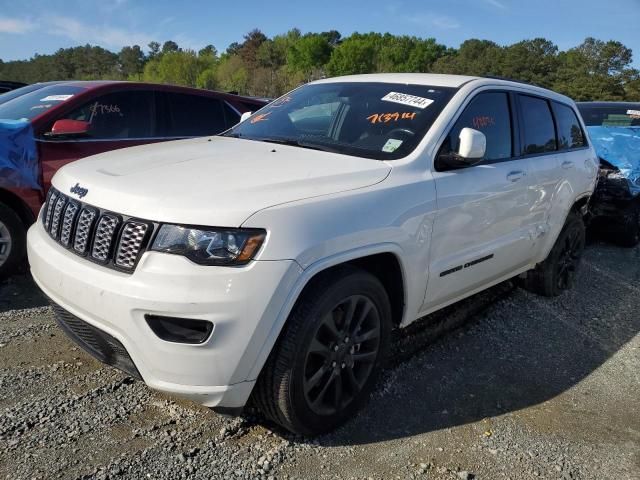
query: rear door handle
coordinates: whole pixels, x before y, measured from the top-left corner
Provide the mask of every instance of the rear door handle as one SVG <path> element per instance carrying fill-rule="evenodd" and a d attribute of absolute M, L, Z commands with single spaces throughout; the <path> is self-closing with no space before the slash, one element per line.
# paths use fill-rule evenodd
<path fill-rule="evenodd" d="M 511 182 L 516 182 L 522 179 L 525 175 L 526 174 L 522 171 L 513 171 L 508 174 L 506 178 Z"/>
<path fill-rule="evenodd" d="M 574 167 L 574 163 L 571 161 L 563 161 L 561 165 L 563 169 L 569 169 Z"/>

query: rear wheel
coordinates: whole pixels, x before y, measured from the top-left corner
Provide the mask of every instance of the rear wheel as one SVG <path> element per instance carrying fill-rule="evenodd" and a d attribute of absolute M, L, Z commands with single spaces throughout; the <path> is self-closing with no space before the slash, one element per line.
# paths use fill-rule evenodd
<path fill-rule="evenodd" d="M 349 418 L 368 397 L 387 351 L 391 326 L 391 311 L 386 291 L 376 277 L 364 271 L 350 267 L 343 267 L 314 281 L 305 290 L 292 312 L 278 342 L 264 367 L 254 391 L 254 399 L 257 405 L 268 418 L 296 434 L 313 435 L 332 430 Z"/>
<path fill-rule="evenodd" d="M 525 288 L 541 295 L 548 296 L 556 296 L 571 288 L 574 283 L 585 245 L 585 228 L 583 219 L 577 212 L 571 212 L 568 217 L 563 228 L 546 260 L 541 263 L 533 270 L 528 273 L 524 283 Z"/>
<path fill-rule="evenodd" d="M 14 211 L 4 204 L 0 202 L 0 279 L 5 278 L 15 271 L 16 267 L 24 260 L 26 252 L 26 232 L 25 227 L 18 215 Z"/>

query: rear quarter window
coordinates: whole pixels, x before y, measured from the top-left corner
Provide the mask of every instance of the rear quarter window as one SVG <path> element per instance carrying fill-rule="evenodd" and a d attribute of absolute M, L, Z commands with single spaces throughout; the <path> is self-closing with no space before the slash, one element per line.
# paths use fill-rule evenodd
<path fill-rule="evenodd" d="M 575 112 L 571 107 L 553 101 L 558 131 L 558 139 L 559 143 L 558 148 L 561 150 L 580 148 L 586 145 L 584 134 L 579 121 Z"/>

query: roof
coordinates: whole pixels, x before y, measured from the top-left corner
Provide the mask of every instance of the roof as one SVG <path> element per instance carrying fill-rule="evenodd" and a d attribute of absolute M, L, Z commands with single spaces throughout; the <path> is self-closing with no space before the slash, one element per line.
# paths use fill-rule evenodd
<path fill-rule="evenodd" d="M 371 82 L 394 83 L 420 85 L 442 87 L 449 87 L 458 88 L 470 81 L 480 79 L 480 77 L 456 75 L 421 73 L 379 73 L 377 74 L 367 74 L 336 77 L 320 80 L 314 83 L 349 82 Z"/>
<path fill-rule="evenodd" d="M 376 82 L 421 85 L 435 87 L 439 87 L 460 88 L 472 82 L 477 86 L 489 85 L 488 86 L 516 87 L 540 94 L 553 99 L 570 103 L 574 103 L 570 98 L 553 91 L 524 82 L 494 77 L 484 77 L 444 74 L 418 73 L 382 73 L 378 74 L 372 74 L 354 75 L 330 78 L 311 83 L 352 82 Z"/>
<path fill-rule="evenodd" d="M 115 85 L 125 85 L 135 87 L 148 88 L 160 90 L 175 91 L 180 91 L 186 93 L 212 95 L 221 98 L 231 99 L 236 98 L 241 101 L 258 104 L 263 104 L 267 103 L 267 99 L 247 97 L 219 91 L 184 86 L 180 85 L 118 80 L 89 80 L 85 81 L 75 80 L 65 80 L 61 81 L 42 82 L 42 86 L 56 85 L 61 85 L 72 86 L 88 90 Z"/>

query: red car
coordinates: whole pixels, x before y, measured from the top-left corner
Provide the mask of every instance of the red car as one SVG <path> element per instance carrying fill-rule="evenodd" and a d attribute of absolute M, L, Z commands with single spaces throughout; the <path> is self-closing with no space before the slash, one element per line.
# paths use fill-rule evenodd
<path fill-rule="evenodd" d="M 265 105 L 264 101 L 235 95 L 176 86 L 110 81 L 71 81 L 47 84 L 0 104 L 0 279 L 24 259 L 26 229 L 35 219 L 48 191 L 51 179 L 57 169 L 74 160 L 111 150 L 155 142 L 217 134 L 238 123 L 243 112 L 256 110 Z M 17 180 L 21 176 L 20 165 L 29 164 L 30 182 Z"/>

